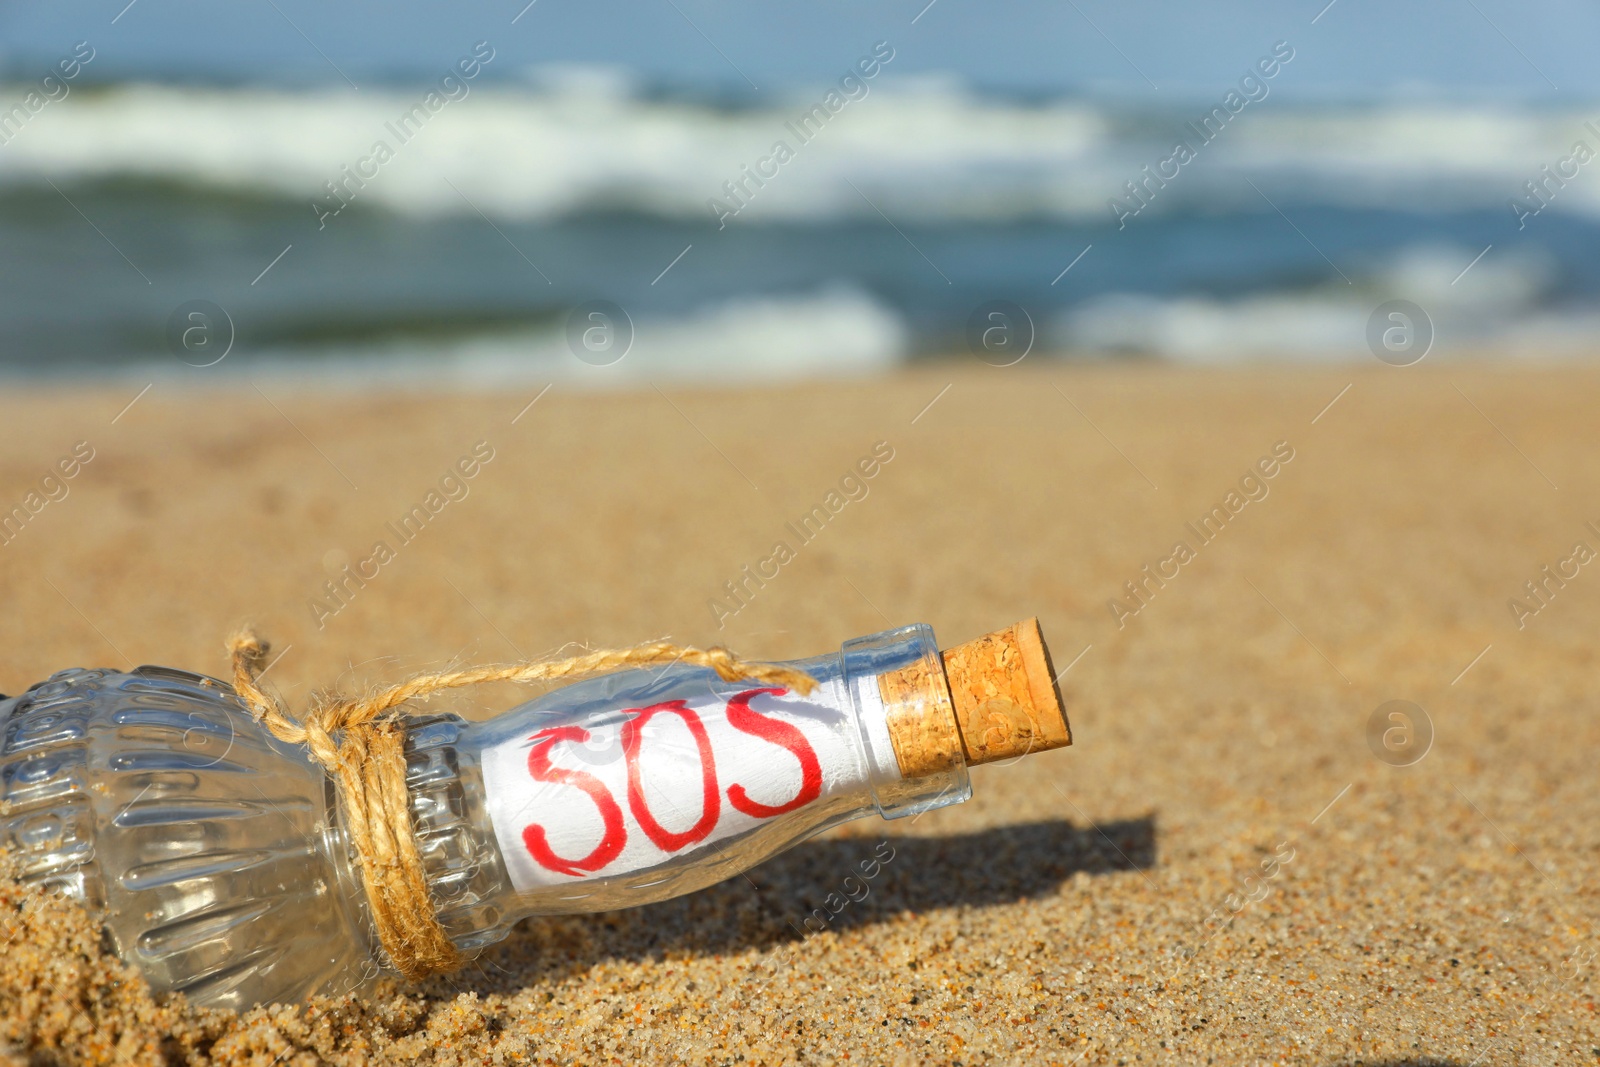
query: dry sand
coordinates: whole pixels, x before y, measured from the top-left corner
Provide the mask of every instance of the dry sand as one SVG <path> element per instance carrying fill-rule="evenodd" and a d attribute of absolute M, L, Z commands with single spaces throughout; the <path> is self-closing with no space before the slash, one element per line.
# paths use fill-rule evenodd
<path fill-rule="evenodd" d="M 237 1017 L 152 1002 L 70 906 L 4 889 L 0 912 L 11 939 L 0 972 L 0 1058 L 46 1063 L 813 1063 L 1595 1063 L 1600 797 L 1593 641 L 1600 621 L 1600 563 L 1585 567 L 1519 628 L 1506 602 L 1581 541 L 1600 546 L 1600 374 L 1588 370 L 1074 371 L 1034 365 L 936 367 L 883 382 L 732 392 L 550 393 L 512 422 L 534 392 L 466 396 L 318 396 L 285 388 L 202 395 L 162 382 L 114 421 L 135 390 L 10 391 L 0 402 L 0 502 L 9 505 L 81 439 L 95 459 L 0 555 L 0 690 L 12 693 L 64 666 L 160 663 L 219 674 L 223 634 L 250 618 L 290 651 L 273 678 L 297 702 L 315 685 L 387 678 L 452 659 L 501 660 L 579 640 L 611 645 L 665 635 L 776 657 L 827 651 L 849 637 L 910 621 L 931 622 L 947 645 L 1036 613 L 1051 640 L 1078 743 L 1003 769 L 976 769 L 974 800 L 909 824 L 862 820 L 704 893 L 627 913 L 527 923 L 466 973 L 385 999 L 265 1008 Z M 496 452 L 471 489 L 319 632 L 307 604 L 332 565 L 357 557 L 479 439 Z M 720 632 L 707 602 L 881 439 L 896 451 L 863 500 L 852 503 Z M 1120 628 L 1106 605 L 1178 541 L 1279 440 L 1295 450 L 1268 487 Z M 1392 767 L 1368 750 L 1368 716 L 1392 698 L 1421 705 L 1437 736 L 1420 763 Z M 884 837 L 897 851 L 869 896 L 807 940 L 794 927 Z M 475 693 L 460 710 L 484 715 L 519 698 L 511 690 Z"/>

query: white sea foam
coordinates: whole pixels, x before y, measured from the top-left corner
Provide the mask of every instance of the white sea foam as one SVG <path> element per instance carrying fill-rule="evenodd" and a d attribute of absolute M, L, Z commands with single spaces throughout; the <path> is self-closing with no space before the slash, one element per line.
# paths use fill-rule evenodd
<path fill-rule="evenodd" d="M 821 376 L 836 378 L 880 373 L 901 363 L 909 347 L 909 333 L 896 313 L 853 289 L 833 289 L 816 294 L 783 299 L 740 299 L 704 307 L 682 318 L 638 318 L 631 347 L 614 363 L 599 366 L 574 356 L 563 327 L 478 334 L 444 342 L 417 341 L 317 347 L 313 353 L 293 348 L 252 351 L 237 349 L 218 365 L 197 371 L 172 360 L 139 363 L 115 372 L 130 381 L 158 379 L 216 383 L 240 378 L 306 380 L 333 387 L 371 388 L 372 384 L 483 387 L 557 382 L 585 389 L 628 387 L 647 382 L 712 382 L 731 385 L 778 382 Z"/>
<path fill-rule="evenodd" d="M 782 140 L 797 153 L 733 224 L 875 215 L 860 193 L 897 218 L 1111 218 L 1107 200 L 1169 151 L 1199 108 L 1133 116 L 1076 100 L 1034 106 L 978 97 L 944 82 L 895 82 L 889 72 L 805 144 L 790 126 L 815 100 L 801 94 L 770 108 L 727 111 L 681 102 L 636 99 L 617 79 L 551 75 L 530 88 L 481 85 L 437 114 L 405 144 L 387 127 L 419 99 L 402 91 L 296 91 L 129 86 L 72 94 L 0 147 L 0 182 L 139 176 L 306 200 L 327 196 L 325 184 L 384 140 L 396 153 L 356 199 L 410 214 L 471 213 L 463 198 L 497 218 L 542 219 L 592 207 L 622 207 L 676 217 L 713 217 L 706 203 Z M 1559 112 L 1482 106 L 1375 106 L 1356 109 L 1291 109 L 1276 104 L 1238 116 L 1151 207 L 1161 212 L 1183 203 L 1244 204 L 1258 197 L 1239 175 L 1266 176 L 1277 187 L 1335 203 L 1406 209 L 1505 204 L 1582 139 L 1598 150 L 1600 107 Z M 1583 171 L 1555 196 L 1552 209 L 1600 214 L 1600 177 Z"/>
<path fill-rule="evenodd" d="M 1216 365 L 1253 361 L 1319 362 L 1370 362 L 1365 330 L 1375 303 L 1325 296 L 1259 297 L 1230 301 L 1189 298 L 1167 300 L 1123 294 L 1094 300 L 1062 318 L 1053 333 L 1054 347 L 1076 355 L 1145 354 L 1181 363 Z M 1600 334 L 1600 313 L 1577 310 L 1545 311 L 1517 317 L 1478 316 L 1458 307 L 1429 312 L 1436 338 L 1427 357 L 1433 361 L 1503 355 L 1531 359 L 1593 357 Z"/>
<path fill-rule="evenodd" d="M 1082 354 L 1146 354 L 1185 363 L 1218 364 L 1254 359 L 1329 362 L 1370 359 L 1367 337 L 1368 321 L 1377 306 L 1390 299 L 1408 299 L 1425 310 L 1434 329 L 1433 358 L 1481 354 L 1491 348 L 1525 357 L 1592 355 L 1600 315 L 1586 310 L 1540 308 L 1539 302 L 1550 279 L 1549 265 L 1532 254 L 1511 252 L 1471 264 L 1475 252 L 1462 246 L 1424 245 L 1405 249 L 1374 278 L 1358 277 L 1350 287 L 1329 287 L 1310 292 L 1250 296 L 1233 300 L 1193 297 L 1163 299 L 1140 294 L 1112 294 L 1090 300 L 1063 314 L 1051 324 L 1047 337 L 1054 347 Z"/>

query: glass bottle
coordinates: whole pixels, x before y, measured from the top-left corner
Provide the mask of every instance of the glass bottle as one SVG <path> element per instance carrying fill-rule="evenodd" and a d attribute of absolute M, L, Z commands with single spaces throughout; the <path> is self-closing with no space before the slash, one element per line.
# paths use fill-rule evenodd
<path fill-rule="evenodd" d="M 819 683 L 809 696 L 752 682 L 725 682 L 709 669 L 681 665 L 621 672 L 567 685 L 482 723 L 436 714 L 407 719 L 406 776 L 412 823 L 439 921 L 467 957 L 504 937 L 527 915 L 606 911 L 663 900 L 723 880 L 826 828 L 871 813 L 892 819 L 965 800 L 972 794 L 966 766 L 1071 744 L 1068 728 L 1036 621 L 1031 620 L 940 654 L 930 628 L 920 624 L 848 641 L 837 654 L 792 662 Z M 343 831 L 339 791 L 303 746 L 281 743 L 251 716 L 228 683 L 148 665 L 128 672 L 65 670 L 0 705 L 0 838 L 25 880 L 67 892 L 100 918 L 111 943 L 159 992 L 180 991 L 197 1004 L 231 1008 L 360 990 L 391 971 L 370 922 L 356 857 Z"/>

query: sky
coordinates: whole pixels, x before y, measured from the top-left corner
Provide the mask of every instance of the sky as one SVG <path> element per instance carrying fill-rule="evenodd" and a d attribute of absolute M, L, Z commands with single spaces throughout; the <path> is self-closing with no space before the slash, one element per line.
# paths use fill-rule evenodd
<path fill-rule="evenodd" d="M 28 0 L 0 6 L 0 79 L 32 81 L 82 39 L 96 48 L 94 78 L 352 84 L 427 78 L 487 39 L 496 50 L 495 75 L 516 77 L 552 63 L 619 67 L 641 82 L 753 98 L 834 81 L 878 40 L 895 47 L 897 75 L 946 75 L 975 88 L 1041 96 L 1075 93 L 1173 103 L 1210 95 L 1231 83 L 1281 39 L 1296 49 L 1295 77 L 1277 87 L 1287 97 L 1310 101 L 1406 97 L 1522 101 L 1600 99 L 1600 66 L 1592 58 L 1600 33 L 1600 5 L 1572 0 L 1518 3 L 1513 0 L 1224 0 L 1201 4 L 1176 0 L 932 0 L 820 0 L 807 4 L 764 0 L 514 0 L 362 0 L 334 4 L 318 0 Z"/>

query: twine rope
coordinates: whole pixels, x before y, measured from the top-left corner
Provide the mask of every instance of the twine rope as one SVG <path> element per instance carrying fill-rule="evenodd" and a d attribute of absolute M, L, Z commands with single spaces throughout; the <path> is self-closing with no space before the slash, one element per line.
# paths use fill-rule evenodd
<path fill-rule="evenodd" d="M 424 674 L 359 698 L 319 692 L 301 718 L 294 717 L 279 698 L 263 689 L 259 681 L 271 645 L 247 628 L 228 641 L 235 690 L 257 720 L 282 742 L 304 745 L 335 780 L 342 799 L 346 832 L 360 862 L 366 897 L 379 940 L 396 969 L 412 981 L 455 970 L 464 960 L 439 921 L 412 823 L 405 774 L 403 705 L 441 691 L 500 681 L 527 683 L 575 679 L 625 669 L 681 663 L 709 668 L 725 681 L 755 680 L 811 694 L 817 682 L 802 671 L 775 664 L 747 663 L 720 646 L 704 649 L 661 642 L 614 650 L 599 650 L 565 658 Z"/>

